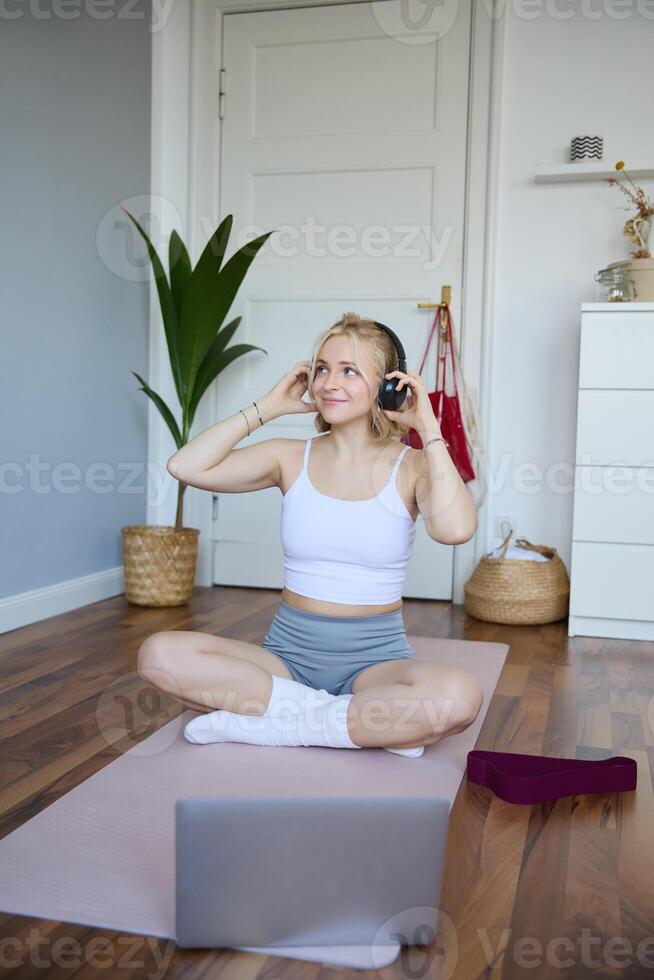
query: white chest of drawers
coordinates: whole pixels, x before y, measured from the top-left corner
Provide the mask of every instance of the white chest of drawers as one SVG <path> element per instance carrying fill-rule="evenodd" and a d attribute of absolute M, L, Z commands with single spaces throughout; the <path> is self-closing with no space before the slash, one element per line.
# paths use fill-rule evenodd
<path fill-rule="evenodd" d="M 570 574 L 571 586 L 568 634 L 617 638 L 654 640 L 654 303 L 582 303 L 571 563 Z"/>

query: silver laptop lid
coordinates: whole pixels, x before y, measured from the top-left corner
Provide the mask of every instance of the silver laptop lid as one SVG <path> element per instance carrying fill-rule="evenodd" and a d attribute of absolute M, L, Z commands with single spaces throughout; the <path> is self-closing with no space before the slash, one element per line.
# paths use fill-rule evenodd
<path fill-rule="evenodd" d="M 413 926 L 424 935 L 435 929 L 447 833 L 450 803 L 447 799 L 422 797 L 349 797 L 301 798 L 185 798 L 176 800 L 176 941 L 180 947 L 280 946 L 423 943 L 431 940 L 413 938 Z M 433 909 L 433 921 L 425 922 L 425 908 Z M 398 934 L 398 921 L 403 924 L 404 940 Z"/>

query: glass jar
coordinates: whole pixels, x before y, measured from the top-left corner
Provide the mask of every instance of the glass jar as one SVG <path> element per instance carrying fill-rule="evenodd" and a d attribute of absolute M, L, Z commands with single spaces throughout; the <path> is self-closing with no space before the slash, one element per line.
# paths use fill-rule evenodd
<path fill-rule="evenodd" d="M 613 263 L 597 273 L 594 278 L 599 285 L 597 291 L 597 302 L 622 302 L 633 301 L 635 294 L 635 282 L 630 276 L 630 260 Z"/>

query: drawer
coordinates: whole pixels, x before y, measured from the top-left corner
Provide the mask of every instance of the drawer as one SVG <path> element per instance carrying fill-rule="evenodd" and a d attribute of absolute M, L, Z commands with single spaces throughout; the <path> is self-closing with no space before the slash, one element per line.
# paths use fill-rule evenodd
<path fill-rule="evenodd" d="M 578 616 L 647 621 L 654 621 L 654 546 L 640 545 L 581 542 L 573 541 L 572 546 L 570 576 L 571 580 L 570 615 Z"/>
<path fill-rule="evenodd" d="M 599 465 L 654 466 L 654 390 L 614 390 L 580 389 L 578 393 L 576 465 Z"/>
<path fill-rule="evenodd" d="M 581 320 L 579 375 L 579 388 L 645 388 L 654 389 L 654 313 L 617 312 L 607 313 L 583 313 Z"/>
<path fill-rule="evenodd" d="M 575 471 L 575 482 L 572 537 L 576 541 L 625 543 L 654 545 L 654 467 L 604 467 L 576 466 Z"/>

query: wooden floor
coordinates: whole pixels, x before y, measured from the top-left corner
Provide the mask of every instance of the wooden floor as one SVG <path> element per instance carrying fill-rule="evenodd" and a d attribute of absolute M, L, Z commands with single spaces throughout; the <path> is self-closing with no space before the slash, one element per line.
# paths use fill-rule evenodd
<path fill-rule="evenodd" d="M 476 621 L 450 603 L 406 599 L 403 611 L 408 634 L 509 643 L 507 662 L 485 718 L 477 748 L 591 759 L 623 754 L 638 760 L 638 789 L 632 793 L 584 795 L 535 806 L 510 805 L 463 779 L 451 814 L 446 869 L 440 904 L 444 929 L 432 947 L 407 947 L 394 964 L 379 971 L 358 971 L 227 950 L 203 951 L 176 950 L 173 942 L 0 913 L 0 973 L 27 978 L 187 978 L 323 980 L 330 978 L 435 978 L 461 980 L 513 978 L 654 977 L 654 805 L 651 774 L 654 761 L 654 643 L 567 636 L 567 621 L 539 627 L 505 627 Z M 185 709 L 173 699 L 152 701 L 150 728 L 134 733 L 125 714 L 115 720 L 113 745 L 98 728 L 98 696 L 123 678 L 123 693 L 144 689 L 136 671 L 136 652 L 145 636 L 163 629 L 194 629 L 261 643 L 279 601 L 278 591 L 219 587 L 196 590 L 188 606 L 162 610 L 133 607 L 120 596 L 0 636 L 0 838 L 7 834 Z M 69 945 L 56 947 L 55 940 L 67 937 Z"/>

